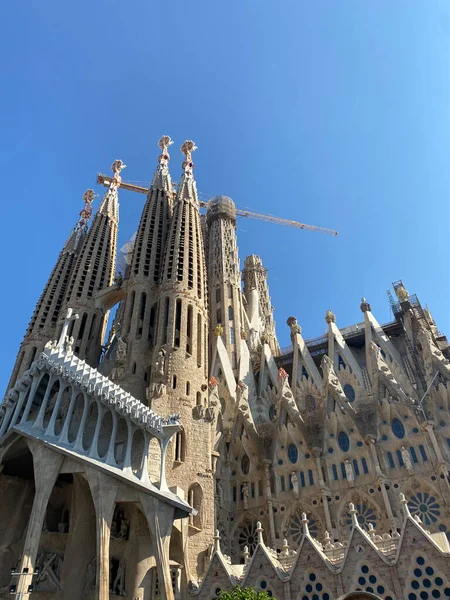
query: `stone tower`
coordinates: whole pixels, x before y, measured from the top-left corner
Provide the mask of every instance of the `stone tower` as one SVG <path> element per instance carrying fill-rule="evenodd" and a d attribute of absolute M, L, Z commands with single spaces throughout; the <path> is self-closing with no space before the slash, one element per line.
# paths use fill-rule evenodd
<path fill-rule="evenodd" d="M 121 384 L 128 391 L 141 401 L 145 401 L 146 389 L 149 384 L 149 377 L 153 346 L 155 342 L 156 330 L 157 303 L 159 295 L 159 288 L 169 221 L 172 215 L 173 189 L 168 167 L 170 158 L 168 149 L 172 142 L 169 136 L 163 136 L 159 142 L 161 153 L 159 157 L 159 164 L 154 175 L 143 211 L 137 233 L 126 288 L 126 297 L 120 308 L 119 327 L 121 338 L 127 346 L 125 365 L 125 375 Z"/>
<path fill-rule="evenodd" d="M 163 415 L 178 413 L 184 429 L 176 435 L 175 442 L 168 450 L 166 460 L 169 485 L 176 485 L 183 489 L 188 502 L 198 510 L 198 515 L 190 519 L 188 529 L 180 543 L 189 545 L 187 554 L 180 546 L 172 557 L 185 563 L 186 574 L 195 579 L 202 573 L 205 553 L 210 543 L 214 525 L 214 499 L 212 443 L 214 412 L 208 405 L 208 324 L 205 258 L 199 208 L 191 154 L 196 148 L 192 141 L 187 141 L 181 146 L 186 158 L 183 164 L 183 172 L 175 201 L 173 214 L 167 240 L 160 291 L 157 339 L 151 381 L 147 395 L 153 409 Z"/>
<path fill-rule="evenodd" d="M 79 314 L 79 319 L 72 321 L 68 333 L 69 338 L 73 338 L 73 349 L 75 353 L 93 367 L 97 367 L 100 359 L 102 343 L 106 329 L 108 312 L 102 305 L 99 295 L 99 291 L 104 290 L 113 284 L 115 271 L 119 210 L 117 189 L 121 181 L 120 172 L 125 166 L 120 160 L 116 160 L 112 166 L 114 176 L 111 180 L 110 187 L 104 196 L 88 233 L 85 238 L 74 268 L 64 306 L 72 308 L 74 312 Z"/>
<path fill-rule="evenodd" d="M 210 324 L 212 331 L 220 324 L 223 328 L 223 338 L 230 360 L 233 369 L 236 371 L 240 355 L 240 344 L 242 321 L 242 299 L 240 269 L 236 236 L 236 214 L 234 202 L 226 196 L 217 196 L 208 201 L 207 218 L 208 248 L 208 277 Z"/>
<path fill-rule="evenodd" d="M 55 337 L 60 311 L 66 297 L 68 285 L 79 252 L 82 246 L 88 230 L 88 223 L 91 217 L 92 211 L 91 205 L 95 197 L 93 190 L 87 190 L 83 196 L 84 206 L 75 227 L 71 232 L 60 254 L 38 302 L 19 350 L 15 365 L 8 386 L 9 390 L 30 366 L 43 349 L 46 342 Z"/>
<path fill-rule="evenodd" d="M 250 255 L 245 259 L 243 272 L 244 286 L 244 292 L 248 305 L 257 304 L 256 299 L 252 299 L 252 290 L 257 292 L 260 309 L 264 327 L 264 333 L 273 355 L 277 356 L 281 350 L 276 336 L 275 323 L 273 316 L 273 306 L 272 306 L 267 283 L 267 270 L 263 265 L 260 257 L 255 255 Z"/>

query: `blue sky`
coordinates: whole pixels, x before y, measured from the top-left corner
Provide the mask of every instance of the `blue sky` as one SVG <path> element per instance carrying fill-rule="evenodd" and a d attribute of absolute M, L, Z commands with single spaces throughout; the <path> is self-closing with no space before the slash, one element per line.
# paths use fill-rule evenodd
<path fill-rule="evenodd" d="M 107 172 L 113 160 L 120 157 L 129 167 L 123 172 L 124 180 L 149 182 L 157 162 L 159 136 L 167 133 L 173 138 L 171 172 L 178 179 L 182 160 L 179 148 L 185 139 L 194 139 L 199 148 L 195 155 L 197 188 L 206 195 L 227 194 L 238 206 L 335 229 L 341 233 L 335 238 L 241 218 L 238 233 L 241 261 L 250 253 L 260 254 L 267 268 L 281 345 L 288 345 L 287 316 L 296 315 L 306 338 L 323 334 L 325 311 L 331 308 L 340 327 L 361 321 L 360 298 L 366 295 L 379 322 L 391 320 L 386 290 L 398 278 L 431 309 L 441 330 L 450 334 L 448 260 L 450 176 L 450 145 L 448 57 L 450 53 L 450 5 L 445 1 L 288 0 L 163 2 L 106 0 L 67 2 L 45 0 L 5 4 L 3 11 L 0 112 L 3 215 L 0 225 L 4 252 L 0 381 L 6 384 L 33 308 L 82 205 L 81 197 L 86 188 L 95 186 L 96 172 Z M 120 244 L 126 241 L 137 227 L 144 196 L 121 191 Z"/>

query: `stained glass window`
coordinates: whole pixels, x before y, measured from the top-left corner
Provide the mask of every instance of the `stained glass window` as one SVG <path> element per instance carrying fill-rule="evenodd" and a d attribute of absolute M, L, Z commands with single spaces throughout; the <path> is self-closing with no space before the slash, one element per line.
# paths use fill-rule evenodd
<path fill-rule="evenodd" d="M 349 449 L 350 444 L 349 439 L 347 435 L 343 430 L 339 434 L 338 439 L 339 445 L 341 449 L 343 452 L 347 452 Z"/>
<path fill-rule="evenodd" d="M 343 390 L 345 395 L 349 401 L 349 402 L 353 402 L 355 399 L 355 393 L 354 388 L 349 384 L 345 384 Z"/>
<path fill-rule="evenodd" d="M 288 456 L 291 463 L 294 464 L 297 462 L 298 458 L 298 450 L 295 444 L 290 444 L 288 448 Z"/>
<path fill-rule="evenodd" d="M 395 436 L 400 439 L 404 438 L 405 434 L 405 429 L 402 423 L 401 422 L 398 418 L 394 418 L 392 422 L 392 430 Z"/>

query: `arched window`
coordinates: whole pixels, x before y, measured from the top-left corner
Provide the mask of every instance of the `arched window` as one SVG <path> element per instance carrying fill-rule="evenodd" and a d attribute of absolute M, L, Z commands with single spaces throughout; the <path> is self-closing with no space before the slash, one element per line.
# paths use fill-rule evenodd
<path fill-rule="evenodd" d="M 196 394 L 196 404 L 197 406 L 201 406 L 202 404 L 201 396 L 201 392 L 199 390 Z"/>
<path fill-rule="evenodd" d="M 355 476 L 359 476 L 359 467 L 358 463 L 356 459 L 354 459 L 353 462 L 353 467 L 355 475 Z"/>
<path fill-rule="evenodd" d="M 291 463 L 294 464 L 297 462 L 298 458 L 298 450 L 295 444 L 290 444 L 288 447 L 288 456 Z"/>
<path fill-rule="evenodd" d="M 418 463 L 418 460 L 416 452 L 414 447 L 410 447 L 410 452 L 412 459 L 414 463 Z"/>
<path fill-rule="evenodd" d="M 285 490 L 285 477 L 283 476 L 280 477 L 281 491 L 284 492 Z"/>
<path fill-rule="evenodd" d="M 349 449 L 350 444 L 349 439 L 347 435 L 344 431 L 339 432 L 338 441 L 340 447 L 343 452 L 347 452 Z"/>
<path fill-rule="evenodd" d="M 309 468 L 308 473 L 309 481 L 310 485 L 314 485 L 313 471 L 310 469 Z"/>
<path fill-rule="evenodd" d="M 249 473 L 250 466 L 250 462 L 249 458 L 246 454 L 242 457 L 241 462 L 241 469 L 243 474 L 246 475 Z"/>
<path fill-rule="evenodd" d="M 333 478 L 334 480 L 338 480 L 338 474 L 337 469 L 335 464 L 332 465 Z"/>
<path fill-rule="evenodd" d="M 345 467 L 345 463 L 341 462 L 341 470 L 342 476 L 345 480 L 347 477 L 346 469 Z"/>
<path fill-rule="evenodd" d="M 229 320 L 233 320 L 233 310 L 232 306 L 229 306 L 228 309 L 228 318 Z"/>
<path fill-rule="evenodd" d="M 235 344 L 235 335 L 234 328 L 232 327 L 230 327 L 230 343 L 231 345 Z"/>
<path fill-rule="evenodd" d="M 395 468 L 395 465 L 392 454 L 393 453 L 389 452 L 387 454 L 389 465 L 391 468 Z"/>
<path fill-rule="evenodd" d="M 405 434 L 405 429 L 402 423 L 398 418 L 394 418 L 392 422 L 392 430 L 395 436 L 400 439 L 404 438 Z"/>
<path fill-rule="evenodd" d="M 400 466 L 403 466 L 404 464 L 403 458 L 402 455 L 401 450 L 398 450 L 396 451 L 398 460 Z"/>
<path fill-rule="evenodd" d="M 183 430 L 176 432 L 174 440 L 175 441 L 174 448 L 174 462 L 184 462 L 185 458 L 185 435 Z"/>
<path fill-rule="evenodd" d="M 368 474 L 368 467 L 367 463 L 366 458 L 363 457 L 361 460 L 362 465 L 364 473 L 367 474 Z"/>
<path fill-rule="evenodd" d="M 197 515 L 189 515 L 189 525 L 190 525 L 198 529 L 202 529 L 202 515 L 203 493 L 201 486 L 197 483 L 195 483 L 188 489 L 188 502 L 193 508 L 197 510 Z"/>
<path fill-rule="evenodd" d="M 188 380 L 186 383 L 186 394 L 187 396 L 190 395 L 190 383 Z"/>
<path fill-rule="evenodd" d="M 344 393 L 347 398 L 349 402 L 353 402 L 355 399 L 355 392 L 353 387 L 349 384 L 345 384 L 343 389 Z"/>
<path fill-rule="evenodd" d="M 300 476 L 301 486 L 304 487 L 305 487 L 305 481 L 304 472 L 302 471 L 300 472 Z"/>
<path fill-rule="evenodd" d="M 427 455 L 425 449 L 423 445 L 420 445 L 419 448 L 422 458 L 424 462 L 428 460 Z"/>

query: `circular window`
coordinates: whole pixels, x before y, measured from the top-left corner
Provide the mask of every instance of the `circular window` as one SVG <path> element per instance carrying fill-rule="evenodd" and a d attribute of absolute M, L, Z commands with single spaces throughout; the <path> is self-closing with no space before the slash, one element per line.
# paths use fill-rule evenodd
<path fill-rule="evenodd" d="M 349 449 L 350 444 L 349 439 L 347 435 L 344 431 L 339 432 L 338 441 L 340 447 L 343 452 L 347 452 Z"/>
<path fill-rule="evenodd" d="M 354 389 L 350 384 L 346 384 L 343 389 L 345 395 L 350 402 L 353 402 L 355 399 L 355 393 Z"/>
<path fill-rule="evenodd" d="M 395 436 L 400 439 L 404 438 L 405 434 L 405 429 L 402 423 L 398 418 L 394 418 L 392 422 L 392 430 Z"/>
<path fill-rule="evenodd" d="M 298 450 L 295 444 L 290 444 L 288 448 L 288 456 L 291 463 L 296 463 L 298 459 Z"/>
<path fill-rule="evenodd" d="M 246 475 L 249 473 L 250 463 L 249 457 L 246 455 L 245 454 L 242 458 L 241 463 L 241 469 L 243 474 Z"/>

